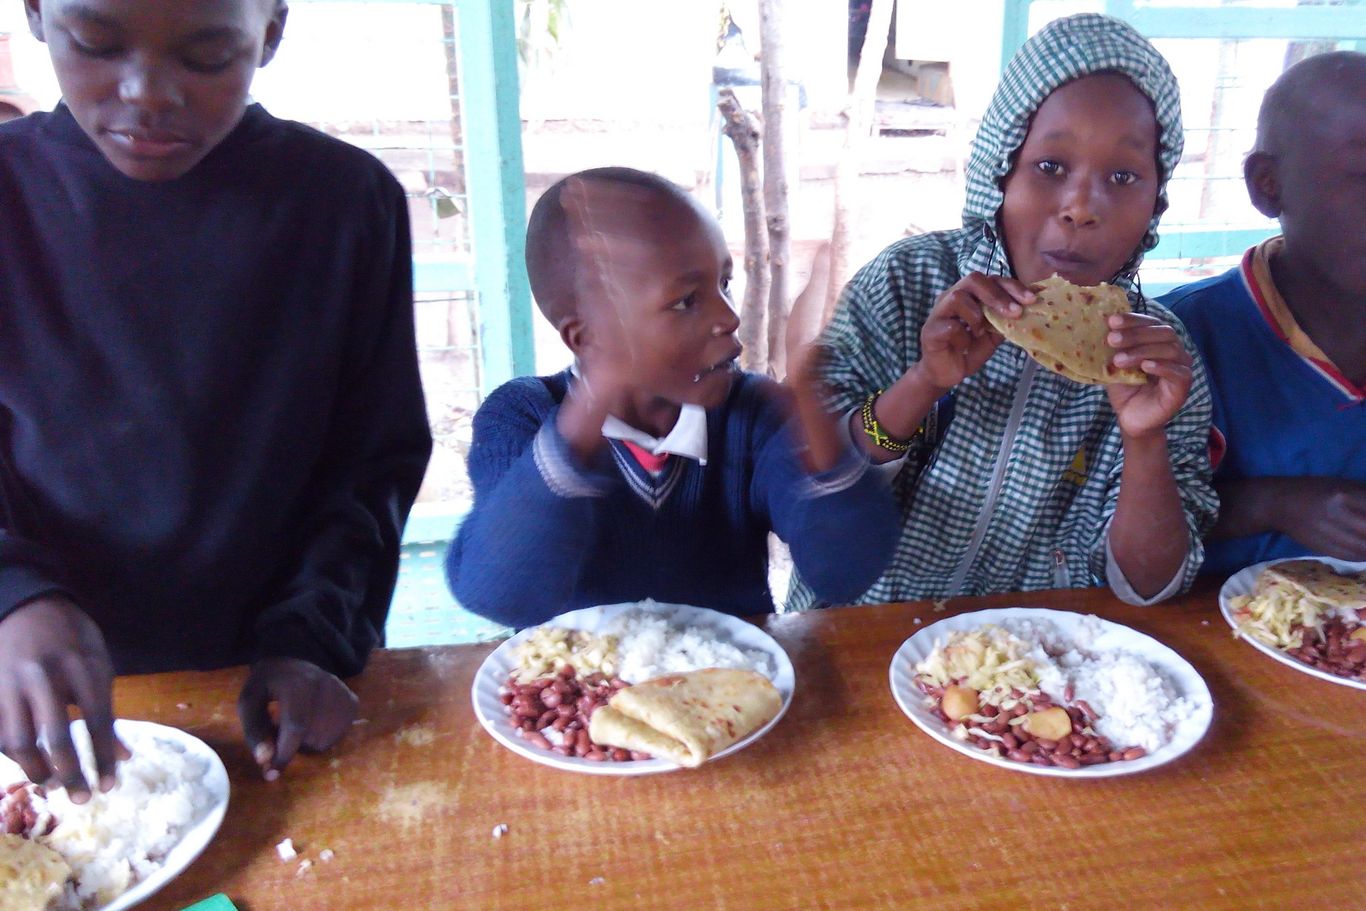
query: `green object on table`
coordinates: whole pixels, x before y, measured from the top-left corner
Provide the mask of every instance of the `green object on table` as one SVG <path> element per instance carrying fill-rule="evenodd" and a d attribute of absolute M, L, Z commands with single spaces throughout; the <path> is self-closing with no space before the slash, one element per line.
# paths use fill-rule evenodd
<path fill-rule="evenodd" d="M 183 911 L 239 911 L 236 907 L 226 895 L 221 893 L 213 896 L 188 907 Z"/>

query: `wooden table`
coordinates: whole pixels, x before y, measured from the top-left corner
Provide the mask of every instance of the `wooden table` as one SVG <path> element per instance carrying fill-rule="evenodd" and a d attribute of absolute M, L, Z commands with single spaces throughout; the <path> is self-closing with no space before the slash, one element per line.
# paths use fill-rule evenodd
<path fill-rule="evenodd" d="M 378 909 L 886 908 L 891 909 L 1366 909 L 1366 693 L 1299 674 L 1232 638 L 1209 589 L 1151 609 L 1125 606 L 1100 589 L 951 600 L 943 613 L 927 602 L 764 617 L 760 622 L 789 652 L 798 674 L 795 701 L 781 724 L 750 748 L 697 770 L 633 778 L 575 775 L 529 762 L 497 744 L 476 722 L 468 691 L 490 644 L 376 653 L 358 686 L 364 720 L 332 754 L 299 759 L 277 783 L 262 782 L 243 749 L 233 707 L 242 671 L 121 678 L 115 691 L 118 714 L 180 726 L 214 745 L 228 765 L 233 791 L 224 827 L 202 857 L 147 907 L 177 910 L 214 892 L 225 891 L 243 911 Z M 1215 699 L 1214 723 L 1202 743 L 1179 761 L 1141 775 L 1069 782 L 1013 772 L 970 760 L 922 734 L 897 708 L 888 688 L 888 662 L 904 638 L 952 612 L 1013 605 L 1092 612 L 1154 636 L 1183 654 L 1206 679 Z M 312 866 L 279 860 L 274 846 L 289 836 Z"/>

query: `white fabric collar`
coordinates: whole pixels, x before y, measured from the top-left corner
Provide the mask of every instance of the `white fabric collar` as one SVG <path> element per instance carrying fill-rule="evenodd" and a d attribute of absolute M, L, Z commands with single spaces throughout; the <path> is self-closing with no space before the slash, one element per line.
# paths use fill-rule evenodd
<path fill-rule="evenodd" d="M 610 414 L 604 420 L 602 431 L 604 438 L 630 442 L 655 455 L 672 454 L 691 459 L 703 466 L 707 465 L 708 438 L 706 410 L 697 404 L 681 404 L 679 415 L 672 429 L 662 438 L 655 437 Z M 575 378 L 582 379 L 576 362 L 570 369 Z"/>

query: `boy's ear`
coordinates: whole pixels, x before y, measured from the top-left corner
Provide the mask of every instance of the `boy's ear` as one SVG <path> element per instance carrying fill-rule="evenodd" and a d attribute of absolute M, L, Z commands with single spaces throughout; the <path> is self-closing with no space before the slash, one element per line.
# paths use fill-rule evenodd
<path fill-rule="evenodd" d="M 1276 159 L 1271 155 L 1264 152 L 1254 152 L 1249 154 L 1244 163 L 1244 177 L 1251 201 L 1255 208 L 1264 215 L 1270 218 L 1278 218 L 1282 211 L 1281 192 Z"/>
<path fill-rule="evenodd" d="M 289 10 L 286 3 L 280 0 L 275 9 L 267 26 L 261 59 L 257 67 L 264 67 L 272 60 L 281 42 Z M 36 0 L 28 0 L 28 2 L 36 2 Z"/>
<path fill-rule="evenodd" d="M 27 21 L 32 36 L 37 40 L 45 43 L 41 12 L 41 0 L 24 0 Z"/>
<path fill-rule="evenodd" d="M 583 320 L 576 316 L 570 316 L 562 319 L 557 328 L 560 337 L 563 342 L 578 359 L 589 340 L 589 329 Z"/>

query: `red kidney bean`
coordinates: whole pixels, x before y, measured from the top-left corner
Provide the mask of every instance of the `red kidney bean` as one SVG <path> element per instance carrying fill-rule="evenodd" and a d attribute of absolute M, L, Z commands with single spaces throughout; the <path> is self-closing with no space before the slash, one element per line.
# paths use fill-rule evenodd
<path fill-rule="evenodd" d="M 637 761 L 642 761 L 649 760 L 653 758 L 649 753 L 641 751 L 630 751 L 630 759 Z"/>
<path fill-rule="evenodd" d="M 1075 770 L 1081 768 L 1081 763 L 1077 759 L 1065 754 L 1054 754 L 1052 758 L 1054 763 L 1060 767 Z"/>
<path fill-rule="evenodd" d="M 585 759 L 591 761 L 600 762 L 608 759 L 608 755 L 599 749 L 594 749 L 587 752 L 583 757 Z"/>
<path fill-rule="evenodd" d="M 1131 761 L 1145 756 L 1147 752 L 1145 748 L 1139 746 L 1135 746 L 1128 749 L 1123 752 L 1122 756 L 1124 760 Z"/>
<path fill-rule="evenodd" d="M 1006 754 L 1009 759 L 1019 762 L 1029 762 L 1029 755 L 1017 749 L 1011 749 L 1013 750 L 1008 750 Z"/>
<path fill-rule="evenodd" d="M 560 692 L 553 687 L 548 687 L 539 694 L 540 701 L 543 705 L 550 709 L 556 708 L 561 704 L 563 696 Z"/>
<path fill-rule="evenodd" d="M 1001 741 L 1007 750 L 1019 749 L 1020 740 L 1012 733 L 1006 732 L 1001 734 Z"/>
<path fill-rule="evenodd" d="M 526 734 L 524 738 L 527 742 L 546 750 L 552 749 L 552 745 L 546 737 L 538 731 L 531 731 Z"/>
<path fill-rule="evenodd" d="M 1051 753 L 1056 751 L 1058 746 L 1057 741 L 1042 738 L 1038 738 L 1037 742 L 1040 748 L 1047 752 Z"/>

